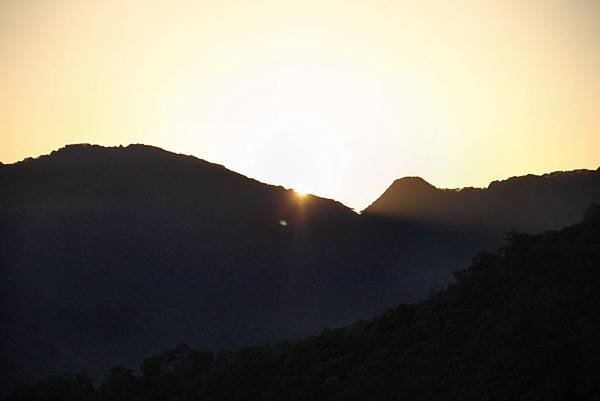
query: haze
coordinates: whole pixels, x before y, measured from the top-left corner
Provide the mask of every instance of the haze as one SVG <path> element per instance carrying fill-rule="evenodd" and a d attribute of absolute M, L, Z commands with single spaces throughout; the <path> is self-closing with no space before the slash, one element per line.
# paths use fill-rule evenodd
<path fill-rule="evenodd" d="M 441 187 L 487 185 L 491 180 L 520 174 L 599 167 L 600 138 L 600 2 L 592 0 L 502 1 L 366 1 L 147 1 L 3 0 L 0 4 L 0 160 L 6 163 L 45 153 L 69 143 L 85 142 L 106 145 L 145 143 L 207 159 L 257 179 L 340 200 L 358 210 L 366 206 L 396 178 L 416 174 Z"/>

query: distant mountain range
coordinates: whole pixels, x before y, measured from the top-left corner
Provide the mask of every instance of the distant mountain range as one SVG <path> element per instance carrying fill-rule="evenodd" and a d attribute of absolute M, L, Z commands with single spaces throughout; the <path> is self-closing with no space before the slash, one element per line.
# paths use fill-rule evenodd
<path fill-rule="evenodd" d="M 106 367 L 119 363 L 130 365 L 143 357 L 183 342 L 198 348 L 215 350 L 302 336 L 371 316 L 399 303 L 416 301 L 435 287 L 447 285 L 453 271 L 463 268 L 478 250 L 498 247 L 505 232 L 512 228 L 534 231 L 561 227 L 577 220 L 589 203 L 600 201 L 600 170 L 553 173 L 548 175 L 520 177 L 493 183 L 486 189 L 440 190 L 415 177 L 398 180 L 360 215 L 336 201 L 310 196 L 299 198 L 293 191 L 252 180 L 216 164 L 143 145 L 109 148 L 92 145 L 70 145 L 46 156 L 0 167 L 0 235 L 2 340 L 2 383 L 24 381 L 51 373 L 84 370 L 97 377 Z"/>
<path fill-rule="evenodd" d="M 487 188 L 439 189 L 418 177 L 406 177 L 395 181 L 378 199 L 365 209 L 364 213 L 381 215 L 396 219 L 434 226 L 447 226 L 452 229 L 466 230 L 474 232 L 484 232 L 502 235 L 513 228 L 529 232 L 539 232 L 565 226 L 577 220 L 586 204 L 600 196 L 600 169 L 598 170 L 578 170 L 566 172 L 557 172 L 540 176 L 534 175 L 515 177 L 502 181 L 494 181 Z"/>

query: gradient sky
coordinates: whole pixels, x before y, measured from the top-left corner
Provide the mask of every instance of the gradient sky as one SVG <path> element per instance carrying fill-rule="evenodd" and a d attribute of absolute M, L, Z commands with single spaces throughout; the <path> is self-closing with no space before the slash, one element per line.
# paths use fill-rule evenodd
<path fill-rule="evenodd" d="M 441 187 L 486 186 L 491 180 L 516 175 L 582 168 L 597 168 L 600 164 L 600 0 L 407 1 L 304 1 L 70 0 L 0 0 L 0 160 L 5 163 L 47 153 L 68 143 L 95 143 L 106 145 L 145 143 L 204 158 L 260 180 L 339 200 L 359 210 L 375 199 L 396 178 L 416 174 Z"/>

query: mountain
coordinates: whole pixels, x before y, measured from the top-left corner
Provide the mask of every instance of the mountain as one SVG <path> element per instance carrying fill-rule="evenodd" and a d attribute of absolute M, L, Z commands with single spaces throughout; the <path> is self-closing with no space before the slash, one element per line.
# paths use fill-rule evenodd
<path fill-rule="evenodd" d="M 114 362 L 130 366 L 143 357 L 182 342 L 201 349 L 216 350 L 304 336 L 326 327 L 340 326 L 374 315 L 397 303 L 416 301 L 433 288 L 447 285 L 454 270 L 466 265 L 475 251 L 498 245 L 499 230 L 492 238 L 459 225 L 454 227 L 411 218 L 399 219 L 368 210 L 360 215 L 336 201 L 310 196 L 299 198 L 293 191 L 259 182 L 206 161 L 142 145 L 108 148 L 91 145 L 71 145 L 42 157 L 0 166 L 0 311 L 3 335 L 0 341 L 0 385 L 67 371 L 86 371 L 96 377 Z M 584 190 L 596 201 L 597 187 L 579 179 L 583 172 L 561 173 L 571 194 Z M 571 205 L 558 211 L 540 194 L 538 207 L 559 215 L 564 220 L 571 218 Z M 519 191 L 529 191 L 524 182 Z M 581 199 L 573 197 L 576 207 Z"/>
<path fill-rule="evenodd" d="M 469 268 L 456 273 L 456 283 L 418 303 L 400 305 L 375 318 L 297 341 L 243 348 L 235 352 L 194 351 L 184 344 L 143 361 L 138 375 L 118 365 L 108 371 L 101 386 L 95 388 L 87 377 L 80 375 L 62 375 L 19 389 L 6 401 L 30 401 L 44 399 L 112 401 L 125 400 L 283 401 L 310 400 L 320 401 L 405 400 L 423 401 L 470 400 L 597 400 L 600 393 L 600 205 L 591 205 L 582 222 L 564 229 L 535 235 L 513 232 L 506 246 L 496 253 L 485 252 L 478 255 Z"/>
<path fill-rule="evenodd" d="M 300 198 L 285 188 L 266 185 L 211 163 L 138 144 L 121 149 L 77 144 L 43 157 L 0 168 L 1 245 L 2 265 L 3 376 L 11 377 L 16 371 L 32 377 L 41 372 L 75 368 L 95 371 L 116 357 L 126 362 L 183 340 L 214 349 L 308 333 L 322 326 L 352 318 L 364 305 L 354 306 L 360 282 L 377 288 L 378 275 L 367 275 L 361 249 L 346 245 L 359 230 L 359 216 L 338 202 L 312 197 Z"/>
<path fill-rule="evenodd" d="M 540 176 L 530 175 L 492 182 L 487 188 L 464 188 L 459 190 L 439 189 L 418 177 L 408 177 L 397 180 L 374 202 L 364 210 L 365 214 L 377 215 L 439 227 L 444 226 L 479 233 L 493 234 L 496 240 L 513 228 L 530 232 L 541 232 L 545 230 L 562 227 L 575 221 L 582 210 L 593 201 L 600 198 L 600 169 L 596 170 L 579 170 L 567 172 L 557 172 Z"/>

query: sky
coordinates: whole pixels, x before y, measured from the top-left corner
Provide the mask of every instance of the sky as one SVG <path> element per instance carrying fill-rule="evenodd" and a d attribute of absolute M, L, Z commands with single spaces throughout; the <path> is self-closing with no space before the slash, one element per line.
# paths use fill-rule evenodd
<path fill-rule="evenodd" d="M 490 181 L 521 174 L 600 167 L 600 0 L 399 1 L 304 1 L 74 0 L 0 0 L 0 162 L 9 163 L 50 152 L 69 143 L 94 143 L 104 145 L 144 143 L 215 162 L 255 179 L 335 199 L 359 210 L 371 203 L 398 177 L 417 175 L 440 187 L 486 186 Z"/>

